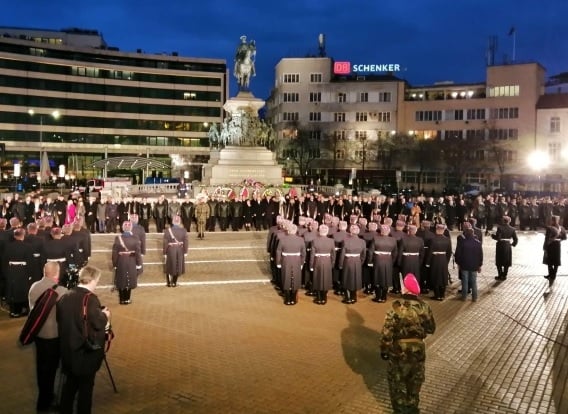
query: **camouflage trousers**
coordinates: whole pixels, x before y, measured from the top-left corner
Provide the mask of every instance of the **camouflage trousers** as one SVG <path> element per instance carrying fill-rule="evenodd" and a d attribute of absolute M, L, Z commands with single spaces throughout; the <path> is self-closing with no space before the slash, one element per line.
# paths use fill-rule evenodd
<path fill-rule="evenodd" d="M 413 343 L 404 345 L 402 352 L 390 356 L 388 371 L 388 379 L 391 402 L 394 414 L 416 414 L 420 412 L 419 407 L 419 395 L 421 387 L 425 379 L 425 351 L 424 344 Z"/>

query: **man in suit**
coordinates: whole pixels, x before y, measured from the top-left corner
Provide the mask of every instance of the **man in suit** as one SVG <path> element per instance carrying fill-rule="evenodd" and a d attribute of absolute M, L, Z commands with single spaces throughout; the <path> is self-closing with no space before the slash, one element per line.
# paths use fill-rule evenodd
<path fill-rule="evenodd" d="M 104 358 L 104 349 L 106 333 L 110 328 L 110 311 L 105 307 L 101 307 L 101 303 L 94 292 L 101 275 L 101 270 L 92 266 L 85 266 L 79 273 L 78 286 L 74 287 L 57 302 L 56 309 L 56 317 L 61 347 L 62 370 L 65 375 L 65 379 L 62 389 L 60 408 L 60 414 L 73 414 L 74 399 L 77 395 L 77 412 L 89 414 L 91 410 L 95 376 L 101 365 Z"/>

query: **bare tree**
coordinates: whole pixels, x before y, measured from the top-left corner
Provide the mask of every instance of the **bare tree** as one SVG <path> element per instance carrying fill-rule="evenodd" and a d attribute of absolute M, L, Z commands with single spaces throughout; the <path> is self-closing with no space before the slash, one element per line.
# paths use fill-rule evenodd
<path fill-rule="evenodd" d="M 284 136 L 279 144 L 280 149 L 278 153 L 282 160 L 288 160 L 293 162 L 296 166 L 300 174 L 304 176 L 310 168 L 313 162 L 319 158 L 320 150 L 320 140 L 312 138 L 312 131 L 304 127 L 297 122 L 292 122 L 284 130 Z"/>

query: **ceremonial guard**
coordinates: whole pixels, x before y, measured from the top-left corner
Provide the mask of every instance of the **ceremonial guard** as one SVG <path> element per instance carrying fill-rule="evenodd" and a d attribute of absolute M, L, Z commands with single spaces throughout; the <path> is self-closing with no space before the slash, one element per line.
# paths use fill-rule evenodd
<path fill-rule="evenodd" d="M 408 232 L 407 236 L 401 239 L 398 258 L 398 263 L 402 276 L 411 273 L 415 276 L 417 280 L 420 280 L 420 273 L 424 257 L 424 240 L 416 236 L 417 227 L 413 225 L 408 225 Z"/>
<path fill-rule="evenodd" d="M 432 311 L 429 305 L 418 298 L 420 291 L 419 283 L 411 273 L 404 278 L 404 285 L 405 291 L 401 299 L 395 300 L 392 305 L 392 309 L 387 312 L 381 336 L 380 349 L 382 359 L 389 361 L 387 376 L 393 413 L 419 413 L 419 393 L 425 378 L 425 346 L 424 339 L 429 334 L 434 334 L 436 326 Z"/>
<path fill-rule="evenodd" d="M 35 223 L 29 223 L 27 226 L 27 232 L 25 236 L 25 242 L 31 246 L 32 250 L 32 262 L 29 264 L 30 266 L 32 282 L 36 282 L 40 280 L 43 276 L 43 268 L 45 263 L 44 246 L 44 241 L 42 237 L 38 236 L 38 225 Z"/>
<path fill-rule="evenodd" d="M 301 287 L 302 269 L 305 262 L 306 254 L 306 250 L 304 240 L 300 237 L 296 235 L 297 229 L 296 225 L 289 223 L 286 229 L 287 235 L 281 238 L 277 244 L 276 251 L 275 260 L 277 268 L 281 268 L 281 286 L 284 297 L 284 305 L 295 305 L 297 302 L 297 290 Z"/>
<path fill-rule="evenodd" d="M 137 283 L 138 275 L 142 273 L 142 259 L 139 239 L 132 234 L 132 224 L 129 220 L 123 223 L 123 233 L 115 238 L 112 250 L 112 264 L 115 270 L 115 277 L 114 284 L 119 293 L 119 304 L 127 305 L 131 303 L 131 290 L 137 288 Z"/>
<path fill-rule="evenodd" d="M 424 258 L 428 257 L 429 248 L 431 240 L 434 238 L 434 234 L 431 230 L 432 223 L 430 221 L 424 220 L 420 225 L 416 233 L 416 236 L 422 239 L 424 243 Z M 421 289 L 423 294 L 427 294 L 432 286 L 431 283 L 430 270 L 427 266 L 426 260 L 424 260 L 421 267 L 419 280 L 421 285 Z"/>
<path fill-rule="evenodd" d="M 334 240 L 328 237 L 329 227 L 326 224 L 319 226 L 319 236 L 314 239 L 311 244 L 311 253 L 309 262 L 313 277 L 312 288 L 315 292 L 316 297 L 313 303 L 324 305 L 327 303 L 327 293 L 332 287 L 332 272 L 335 261 L 335 245 Z"/>
<path fill-rule="evenodd" d="M 376 234 L 371 242 L 367 257 L 368 263 L 372 268 L 373 272 L 372 277 L 372 282 L 375 292 L 375 297 L 373 301 L 381 303 L 386 301 L 388 289 L 393 285 L 393 265 L 397 257 L 398 251 L 397 240 L 389 236 L 391 229 L 389 225 L 381 225 L 380 234 Z"/>
<path fill-rule="evenodd" d="M 84 219 L 78 216 L 72 225 L 73 232 L 71 233 L 71 237 L 76 240 L 78 248 L 76 254 L 77 256 L 75 261 L 79 269 L 83 267 L 87 264 L 89 259 L 91 255 L 91 233 L 83 225 Z"/>
<path fill-rule="evenodd" d="M 366 245 L 364 240 L 358 237 L 360 229 L 357 224 L 351 224 L 349 235 L 345 238 L 340 255 L 339 266 L 342 271 L 342 285 L 344 289 L 344 295 L 343 303 L 349 304 L 353 304 L 357 302 L 357 291 L 362 288 L 362 266 L 366 258 Z"/>
<path fill-rule="evenodd" d="M 391 222 L 391 231 L 390 236 L 397 240 L 397 254 L 400 249 L 401 241 L 407 235 L 404 231 L 405 225 L 404 221 L 397 220 L 393 229 L 392 224 L 392 219 L 389 217 L 385 217 L 385 224 L 389 224 L 386 221 Z M 401 294 L 401 272 L 399 263 L 396 257 L 393 264 L 393 284 L 392 293 L 397 294 Z"/>
<path fill-rule="evenodd" d="M 377 235 L 378 224 L 373 222 L 367 224 L 367 219 L 362 217 L 359 219 L 360 227 L 360 236 L 365 242 L 367 251 L 371 250 L 371 245 L 376 235 Z M 369 262 L 366 262 L 362 270 L 362 282 L 365 294 L 369 295 L 375 292 L 373 284 L 373 272 L 370 266 L 368 266 Z"/>
<path fill-rule="evenodd" d="M 441 301 L 444 299 L 446 287 L 448 283 L 448 265 L 452 255 L 452 250 L 451 239 L 443 234 L 446 229 L 446 226 L 442 224 L 437 224 L 434 237 L 429 242 L 429 248 L 426 255 L 425 261 L 429 269 L 430 277 L 430 285 L 433 290 L 433 299 Z"/>
<path fill-rule="evenodd" d="M 496 233 L 492 234 L 492 238 L 497 241 L 495 259 L 498 275 L 494 278 L 497 280 L 503 281 L 507 279 L 508 270 L 512 263 L 512 247 L 517 246 L 518 240 L 515 229 L 510 224 L 510 219 L 507 215 L 502 218 L 503 224 L 498 226 Z"/>
<path fill-rule="evenodd" d="M 144 228 L 139 224 L 139 216 L 136 214 L 130 214 L 130 220 L 132 224 L 132 234 L 139 239 L 140 242 L 141 254 L 143 257 L 146 253 L 146 232 Z"/>
<path fill-rule="evenodd" d="M 333 240 L 335 245 L 336 259 L 334 265 L 333 272 L 333 276 L 334 294 L 339 296 L 343 294 L 342 280 L 339 260 L 341 256 L 341 251 L 343 247 L 343 243 L 346 237 L 348 237 L 347 229 L 348 225 L 346 221 L 339 221 L 338 226 L 338 231 L 333 233 L 331 237 Z"/>
<path fill-rule="evenodd" d="M 305 231 L 301 237 L 302 237 L 305 243 L 306 257 L 306 262 L 306 266 L 303 266 L 302 271 L 303 275 L 302 280 L 302 285 L 305 287 L 307 296 L 315 296 L 315 293 L 312 287 L 312 273 L 310 268 L 307 264 L 308 264 L 310 260 L 311 248 L 311 244 L 314 239 L 318 236 L 318 229 L 319 225 L 317 221 L 313 220 L 309 220 L 307 227 L 308 227 L 308 231 Z M 292 220 L 286 220 L 290 222 Z"/>
<path fill-rule="evenodd" d="M 204 239 L 204 234 L 206 227 L 207 221 L 211 214 L 211 210 L 209 206 L 206 202 L 206 196 L 198 196 L 198 202 L 195 208 L 195 216 L 197 224 L 197 231 L 199 239 Z"/>
<path fill-rule="evenodd" d="M 554 214 L 551 218 L 551 224 L 546 229 L 545 240 L 543 246 L 544 254 L 542 263 L 548 265 L 548 275 L 544 277 L 548 280 L 550 286 L 552 286 L 556 278 L 558 268 L 561 264 L 561 252 L 560 245 L 562 241 L 567 239 L 567 235 L 564 227 L 560 225 L 560 217 Z"/>
<path fill-rule="evenodd" d="M 165 268 L 167 287 L 176 287 L 178 278 L 181 275 L 185 274 L 185 260 L 188 250 L 188 235 L 186 230 L 182 227 L 180 216 L 175 216 L 172 221 L 172 226 L 165 231 L 164 230 L 163 243 L 163 253 L 165 261 Z"/>
<path fill-rule="evenodd" d="M 45 257 L 47 262 L 58 262 L 60 266 L 60 277 L 59 281 L 60 285 L 65 286 L 67 285 L 67 278 L 66 274 L 68 263 L 71 258 L 72 252 L 69 248 L 68 244 L 62 239 L 63 235 L 60 227 L 53 227 L 50 231 L 51 238 L 44 243 L 44 249 Z"/>
<path fill-rule="evenodd" d="M 13 240 L 7 242 L 4 248 L 2 259 L 2 273 L 5 277 L 6 287 L 5 295 L 10 309 L 10 317 L 16 318 L 27 314 L 28 293 L 31 285 L 32 272 L 33 252 L 31 245 L 24 242 L 25 234 L 25 230 L 21 228 L 17 228 L 13 233 Z"/>
<path fill-rule="evenodd" d="M 274 231 L 269 232 L 269 236 L 267 248 L 269 252 L 271 263 L 272 274 L 272 278 L 271 283 L 273 283 L 277 289 L 282 290 L 282 285 L 281 268 L 278 268 L 276 264 L 276 252 L 282 238 L 287 236 L 287 232 L 286 228 L 290 223 L 283 219 L 282 216 L 277 216 L 277 223 L 276 228 L 272 227 L 270 229 Z"/>

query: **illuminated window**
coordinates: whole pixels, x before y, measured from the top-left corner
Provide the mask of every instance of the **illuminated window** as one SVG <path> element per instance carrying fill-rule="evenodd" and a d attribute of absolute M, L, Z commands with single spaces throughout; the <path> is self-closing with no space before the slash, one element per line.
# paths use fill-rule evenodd
<path fill-rule="evenodd" d="M 195 92 L 184 92 L 183 95 L 183 99 L 186 100 L 195 100 L 197 95 Z"/>
<path fill-rule="evenodd" d="M 501 86 L 487 87 L 488 91 L 487 95 L 490 97 L 514 97 L 519 96 L 519 85 L 504 85 L 506 86 Z"/>

